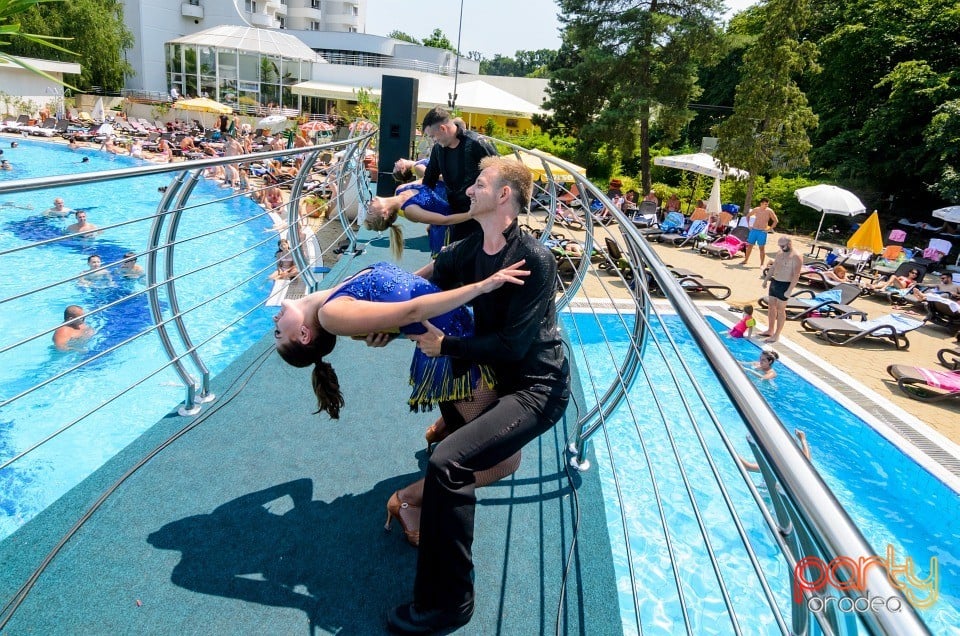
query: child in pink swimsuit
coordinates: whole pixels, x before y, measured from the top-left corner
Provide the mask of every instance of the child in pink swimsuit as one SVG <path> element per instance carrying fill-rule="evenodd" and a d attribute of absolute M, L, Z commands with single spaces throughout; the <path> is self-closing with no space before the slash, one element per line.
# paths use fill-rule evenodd
<path fill-rule="evenodd" d="M 738 338 L 742 338 L 745 334 L 749 337 L 752 336 L 752 331 L 756 324 L 756 320 L 753 316 L 753 305 L 746 305 L 743 309 L 743 318 L 735 325 L 730 329 L 729 334 L 731 337 Z"/>

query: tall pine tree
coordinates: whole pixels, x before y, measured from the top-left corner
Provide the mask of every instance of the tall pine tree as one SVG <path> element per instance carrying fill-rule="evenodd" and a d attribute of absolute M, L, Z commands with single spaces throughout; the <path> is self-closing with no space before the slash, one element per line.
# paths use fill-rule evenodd
<path fill-rule="evenodd" d="M 714 129 L 719 139 L 716 155 L 723 163 L 751 172 L 744 207 L 751 207 L 754 182 L 757 175 L 790 170 L 807 165 L 811 146 L 808 131 L 816 128 L 818 120 L 795 79 L 805 72 L 816 72 L 816 46 L 811 42 L 798 40 L 809 14 L 809 0 L 769 0 L 764 7 L 765 17 L 760 35 L 744 54 L 741 70 L 741 83 L 737 86 L 733 114 Z"/>
<path fill-rule="evenodd" d="M 586 163 L 590 155 L 603 145 L 620 150 L 625 155 L 633 154 L 639 142 L 642 179 L 645 190 L 650 186 L 651 126 L 655 125 L 663 140 L 674 140 L 693 115 L 687 106 L 699 93 L 696 70 L 716 53 L 718 19 L 723 6 L 721 0 L 641 0 L 560 0 L 563 42 L 557 58 L 551 66 L 552 75 L 546 106 L 554 111 L 548 127 L 579 138 L 578 160 Z"/>

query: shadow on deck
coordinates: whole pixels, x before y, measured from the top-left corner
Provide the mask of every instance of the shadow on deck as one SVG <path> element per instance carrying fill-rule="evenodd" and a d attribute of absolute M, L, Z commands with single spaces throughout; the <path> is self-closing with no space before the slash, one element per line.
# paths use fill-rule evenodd
<path fill-rule="evenodd" d="M 385 503 L 392 492 L 417 478 L 425 462 L 423 431 L 436 415 L 408 412 L 405 379 L 411 345 L 400 341 L 384 349 L 370 349 L 360 342 L 342 338 L 330 360 L 339 373 L 346 402 L 339 421 L 315 415 L 308 371 L 285 366 L 272 351 L 272 336 L 267 336 L 214 380 L 217 399 L 195 420 L 169 415 L 108 464 L 0 544 L 0 593 L 7 617 L 17 591 L 94 501 L 120 483 L 42 572 L 6 626 L 6 633 L 306 633 L 383 634 L 387 609 L 411 598 L 416 554 L 395 525 L 392 533 L 384 533 Z M 597 472 L 567 475 L 564 452 L 577 420 L 573 400 L 567 418 L 526 448 L 519 472 L 478 492 L 475 544 L 477 607 L 473 620 L 460 634 L 621 634 L 616 586 Z M 387 257 L 379 239 L 367 253 L 336 267 L 331 277 Z M 410 242 L 403 266 L 412 269 L 425 260 Z M 121 476 L 163 445 L 144 466 L 122 481 Z"/>

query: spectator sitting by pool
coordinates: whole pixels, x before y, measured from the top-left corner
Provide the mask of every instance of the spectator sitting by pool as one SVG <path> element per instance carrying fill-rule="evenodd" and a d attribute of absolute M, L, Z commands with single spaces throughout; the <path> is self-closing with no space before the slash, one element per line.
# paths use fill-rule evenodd
<path fill-rule="evenodd" d="M 797 438 L 798 444 L 805 457 L 809 460 L 811 459 L 811 454 L 808 442 L 804 431 L 800 429 L 795 429 L 795 434 Z M 739 459 L 746 470 L 754 472 L 761 472 L 758 464 L 748 461 L 741 457 Z"/>
<path fill-rule="evenodd" d="M 68 351 L 80 348 L 94 335 L 94 330 L 84 322 L 84 310 L 78 305 L 69 305 L 64 311 L 64 323 L 56 329 L 53 335 L 54 346 L 60 351 Z"/>
<path fill-rule="evenodd" d="M 777 376 L 777 372 L 772 367 L 773 363 L 779 359 L 779 354 L 771 350 L 762 350 L 758 361 L 744 366 L 746 370 L 759 378 L 763 380 L 772 380 Z"/>
<path fill-rule="evenodd" d="M 145 273 L 144 269 L 137 262 L 136 252 L 129 251 L 123 254 L 124 258 L 119 267 L 120 276 L 126 279 L 137 279 L 143 277 Z"/>
<path fill-rule="evenodd" d="M 64 206 L 64 200 L 60 197 L 56 197 L 53 202 L 53 206 L 45 211 L 43 212 L 44 216 L 49 217 L 62 218 L 74 213 L 73 209 Z"/>
<path fill-rule="evenodd" d="M 66 228 L 66 232 L 71 234 L 80 233 L 86 238 L 90 238 L 99 233 L 97 226 L 91 223 L 87 222 L 87 213 L 83 210 L 77 210 L 73 213 L 75 214 L 76 222 L 70 225 Z"/>
<path fill-rule="evenodd" d="M 84 272 L 82 277 L 78 280 L 78 284 L 82 286 L 93 287 L 103 287 L 110 286 L 114 283 L 108 270 L 102 267 L 102 260 L 100 256 L 96 254 L 92 254 L 87 259 L 88 269 Z"/>

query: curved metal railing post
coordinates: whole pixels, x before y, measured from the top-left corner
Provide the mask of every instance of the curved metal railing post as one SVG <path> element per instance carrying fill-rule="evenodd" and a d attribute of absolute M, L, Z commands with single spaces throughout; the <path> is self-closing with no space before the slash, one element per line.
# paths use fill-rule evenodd
<path fill-rule="evenodd" d="M 176 203 L 168 223 L 165 251 L 165 285 L 174 323 L 181 341 L 186 348 L 187 353 L 200 374 L 201 380 L 200 392 L 192 397 L 196 405 L 215 401 L 215 396 L 210 390 L 210 372 L 200 356 L 190 336 L 189 330 L 184 323 L 176 289 L 175 252 L 177 233 L 182 215 L 188 201 L 202 174 L 202 170 L 198 169 L 191 172 L 188 180 L 178 190 Z M 185 405 L 189 411 L 193 409 Z"/>
<path fill-rule="evenodd" d="M 184 170 L 177 174 L 164 193 L 158 206 L 156 215 L 151 226 L 148 239 L 148 250 L 145 269 L 147 279 L 149 308 L 162 346 L 175 371 L 185 386 L 186 394 L 183 405 L 177 411 L 182 416 L 195 415 L 199 410 L 196 401 L 199 386 L 196 379 L 189 373 L 179 357 L 171 339 L 166 323 L 163 318 L 159 296 L 158 259 L 159 251 L 172 249 L 162 244 L 161 237 L 172 206 L 176 206 L 180 198 L 178 194 L 188 176 L 188 171 Z M 165 281 L 169 276 L 169 259 L 164 259 L 165 265 L 163 275 Z"/>

